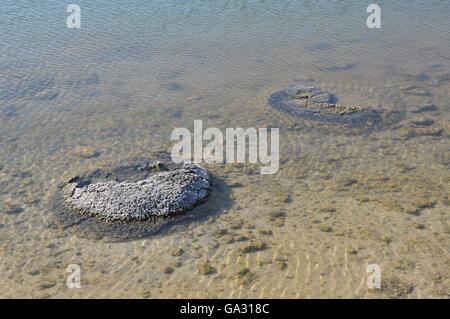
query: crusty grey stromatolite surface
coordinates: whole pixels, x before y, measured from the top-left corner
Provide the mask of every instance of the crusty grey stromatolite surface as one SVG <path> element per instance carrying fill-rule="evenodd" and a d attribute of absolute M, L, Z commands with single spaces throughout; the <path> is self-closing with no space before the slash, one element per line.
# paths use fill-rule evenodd
<path fill-rule="evenodd" d="M 191 211 L 195 214 L 194 207 L 206 201 L 211 192 L 212 182 L 212 177 L 208 171 L 200 166 L 188 163 L 181 165 L 175 165 L 165 158 L 163 163 L 144 158 L 134 158 L 120 162 L 114 166 L 108 166 L 75 176 L 63 184 L 53 200 L 52 207 L 56 215 L 57 219 L 64 229 L 74 228 L 79 235 L 99 239 L 105 238 L 113 241 L 140 238 L 155 233 L 168 223 L 176 219 L 182 220 L 182 216 Z"/>
<path fill-rule="evenodd" d="M 269 96 L 268 101 L 271 107 L 292 117 L 299 117 L 308 120 L 329 124 L 345 125 L 350 127 L 373 126 L 381 122 L 380 110 L 371 109 L 350 105 L 343 105 L 336 103 L 337 98 L 330 93 L 313 86 L 304 85 L 293 86 L 283 90 L 275 92 Z"/>
<path fill-rule="evenodd" d="M 118 221 L 141 221 L 153 216 L 159 217 L 172 215 L 184 212 L 192 208 L 197 204 L 205 200 L 210 189 L 210 178 L 208 172 L 203 168 L 194 164 L 186 164 L 173 170 L 159 172 L 143 180 L 137 181 L 125 181 L 121 182 L 113 181 L 99 182 L 85 186 L 78 184 L 76 180 L 68 183 L 65 188 L 65 203 L 74 210 L 82 214 L 90 215 L 113 222 Z"/>

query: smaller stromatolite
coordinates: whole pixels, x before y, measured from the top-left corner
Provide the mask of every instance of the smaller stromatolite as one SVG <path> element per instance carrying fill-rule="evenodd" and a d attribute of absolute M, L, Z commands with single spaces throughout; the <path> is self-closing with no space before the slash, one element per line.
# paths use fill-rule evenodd
<path fill-rule="evenodd" d="M 269 105 L 273 108 L 292 117 L 299 117 L 307 120 L 319 122 L 327 124 L 342 125 L 351 127 L 372 126 L 382 121 L 381 117 L 378 110 L 371 109 L 350 105 L 344 105 L 336 103 L 336 98 L 331 94 L 313 86 L 304 85 L 293 86 L 271 94 L 268 99 Z"/>

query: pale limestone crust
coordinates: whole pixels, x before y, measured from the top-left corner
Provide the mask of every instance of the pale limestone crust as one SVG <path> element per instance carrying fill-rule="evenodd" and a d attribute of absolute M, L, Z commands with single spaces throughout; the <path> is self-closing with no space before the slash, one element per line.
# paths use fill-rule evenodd
<path fill-rule="evenodd" d="M 100 219 L 112 222 L 137 221 L 144 221 L 152 217 L 162 217 L 171 216 L 182 213 L 191 209 L 206 199 L 211 187 L 211 181 L 209 173 L 203 167 L 193 164 L 185 164 L 172 170 L 155 173 L 145 179 L 136 181 L 103 181 L 87 185 L 78 185 L 76 179 L 67 183 L 64 189 L 65 202 L 71 209 L 77 213 L 96 217 Z"/>

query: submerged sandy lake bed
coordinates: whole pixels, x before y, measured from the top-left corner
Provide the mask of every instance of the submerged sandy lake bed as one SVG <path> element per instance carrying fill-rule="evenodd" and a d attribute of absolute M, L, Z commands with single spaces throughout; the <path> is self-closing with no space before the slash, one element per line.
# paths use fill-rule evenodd
<path fill-rule="evenodd" d="M 143 298 L 180 297 L 266 297 L 271 298 L 338 297 L 447 298 L 450 294 L 450 221 L 449 217 L 450 153 L 450 46 L 448 5 L 437 1 L 403 1 L 383 5 L 383 29 L 367 30 L 365 5 L 350 0 L 346 6 L 331 2 L 284 1 L 279 3 L 251 2 L 209 4 L 201 2 L 152 4 L 113 1 L 99 13 L 95 5 L 81 2 L 83 24 L 80 30 L 65 29 L 65 13 L 48 4 L 31 8 L 7 0 L 0 16 L 8 15 L 10 23 L 0 38 L 7 46 L 1 49 L 0 62 L 0 297 L 134 297 Z M 147 238 L 120 242 L 94 239 L 78 233 L 76 227 L 62 227 L 52 213 L 52 200 L 60 185 L 76 174 L 134 157 L 151 157 L 172 149 L 171 132 L 176 127 L 192 128 L 195 119 L 202 119 L 204 127 L 276 127 L 280 129 L 280 169 L 276 175 L 261 175 L 258 164 L 210 164 L 204 166 L 221 182 L 217 196 L 198 208 L 200 218 L 184 219 Z M 379 130 L 353 130 L 290 117 L 271 108 L 267 100 L 272 93 L 297 83 L 309 83 L 337 95 L 342 103 L 402 113 L 402 117 Z M 380 265 L 383 289 L 374 291 L 367 287 L 367 265 Z M 81 270 L 81 289 L 67 289 L 68 265 L 77 263 Z"/>

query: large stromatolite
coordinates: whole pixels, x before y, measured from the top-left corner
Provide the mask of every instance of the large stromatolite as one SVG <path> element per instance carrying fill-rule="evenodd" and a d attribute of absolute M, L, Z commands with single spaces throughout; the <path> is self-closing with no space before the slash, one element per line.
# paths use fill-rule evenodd
<path fill-rule="evenodd" d="M 65 197 L 66 204 L 78 212 L 110 221 L 132 221 L 145 220 L 152 216 L 167 216 L 187 211 L 206 198 L 210 187 L 209 173 L 201 167 L 194 164 L 185 164 L 181 167 L 170 171 L 157 173 L 143 180 L 135 182 L 126 181 L 122 182 L 111 181 L 94 183 L 84 187 L 77 184 L 76 180 L 67 184 L 65 192 L 71 195 Z"/>
<path fill-rule="evenodd" d="M 309 120 L 329 124 L 338 124 L 351 127 L 372 126 L 382 121 L 379 110 L 363 108 L 358 106 L 346 105 L 342 105 L 335 102 L 336 98 L 328 92 L 319 89 L 313 86 L 305 85 L 300 86 L 293 86 L 283 90 L 271 94 L 268 100 L 271 107 L 279 111 L 294 117 L 300 117 Z"/>
<path fill-rule="evenodd" d="M 134 159 L 113 167 L 104 168 L 76 176 L 64 184 L 55 201 L 55 209 L 59 218 L 65 227 L 80 226 L 96 237 L 100 238 L 107 237 L 117 239 L 126 239 L 142 237 L 159 229 L 168 222 L 188 212 L 208 198 L 212 184 L 211 175 L 203 168 L 195 164 L 167 165 L 145 159 Z"/>

